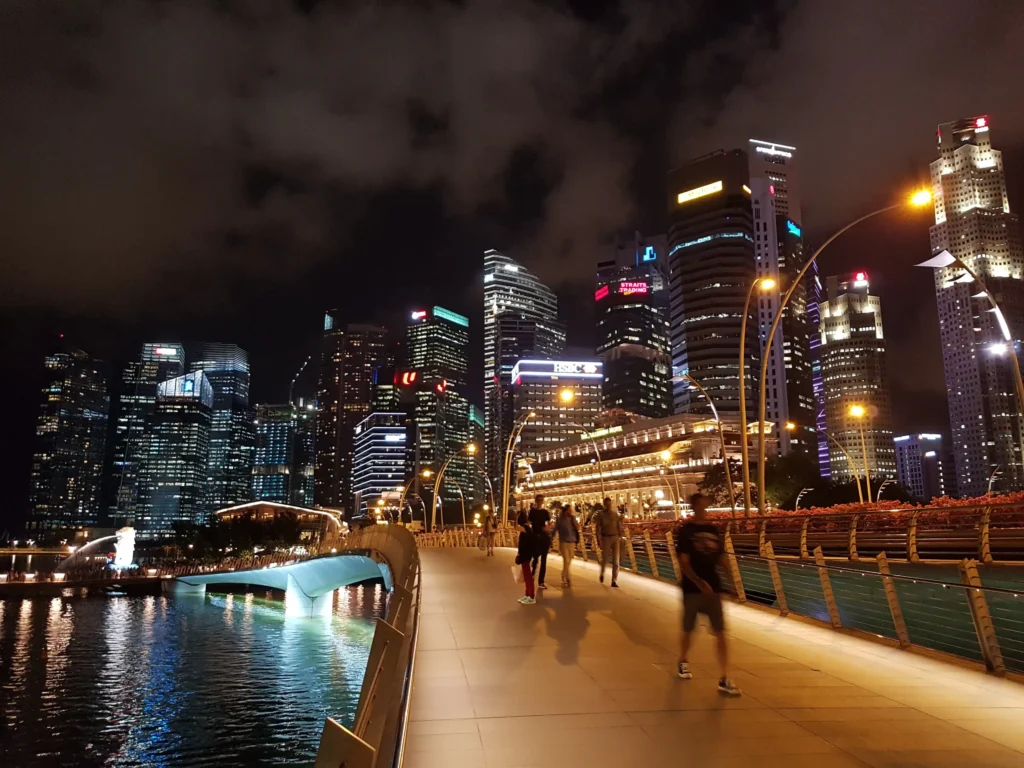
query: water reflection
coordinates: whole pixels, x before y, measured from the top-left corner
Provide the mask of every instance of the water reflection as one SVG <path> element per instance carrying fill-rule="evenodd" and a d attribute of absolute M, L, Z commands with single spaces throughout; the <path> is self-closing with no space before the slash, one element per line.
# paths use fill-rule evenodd
<path fill-rule="evenodd" d="M 223 766 L 310 765 L 325 715 L 352 722 L 373 630 L 373 617 L 383 608 L 385 592 L 369 588 L 360 592 L 346 588 L 334 596 L 334 612 L 325 620 L 285 619 L 282 602 L 251 594 L 210 594 L 203 600 L 160 597 L 63 598 L 0 601 L 0 709 L 1 713 L 0 766 L 173 766 L 201 764 Z"/>

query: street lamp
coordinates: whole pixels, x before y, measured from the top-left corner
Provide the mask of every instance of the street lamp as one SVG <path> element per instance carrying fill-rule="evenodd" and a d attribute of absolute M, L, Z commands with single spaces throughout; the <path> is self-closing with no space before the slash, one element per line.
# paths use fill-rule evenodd
<path fill-rule="evenodd" d="M 728 462 L 724 430 L 716 407 L 711 397 L 699 382 L 689 374 L 683 374 L 682 378 L 687 381 L 701 393 L 708 402 L 716 422 L 720 440 L 721 454 L 730 501 L 730 505 L 734 518 L 736 509 L 735 498 L 730 469 Z M 744 464 L 746 467 L 746 445 L 745 426 L 741 426 L 741 436 L 744 446 Z M 767 279 L 761 281 L 762 287 L 767 290 L 774 285 L 774 280 Z M 745 485 L 747 495 L 745 499 L 749 498 L 749 479 L 747 475 Z M 741 364 L 741 390 L 744 389 L 742 382 L 742 361 Z M 747 516 L 749 516 L 749 503 L 745 510 Z M 742 407 L 745 414 L 745 399 L 744 397 Z M 765 283 L 771 284 L 765 288 Z M 743 354 L 741 350 L 741 362 Z M 741 345 L 743 337 L 741 334 Z"/>
<path fill-rule="evenodd" d="M 890 484 L 894 484 L 896 480 L 892 478 L 886 478 L 880 485 L 877 490 L 875 494 L 875 501 L 881 501 L 882 493 L 885 487 Z"/>
<path fill-rule="evenodd" d="M 814 489 L 809 487 L 805 487 L 799 492 L 795 502 L 795 506 L 794 511 L 799 511 L 799 504 L 801 499 L 805 493 L 809 492 Z"/>
<path fill-rule="evenodd" d="M 675 490 L 676 504 L 674 510 L 674 517 L 678 517 L 679 511 L 679 504 L 681 500 L 681 491 L 678 481 L 678 477 L 674 468 L 671 463 L 673 456 L 672 451 L 668 450 L 664 450 L 660 454 L 661 459 L 672 474 Z"/>
<path fill-rule="evenodd" d="M 476 447 L 474 443 L 468 443 L 455 452 L 445 460 L 436 476 L 433 493 L 434 493 L 431 516 L 431 530 L 433 530 L 436 522 L 436 513 L 440 500 L 439 491 L 446 471 L 451 461 L 461 454 L 463 450 L 470 454 L 475 453 Z M 430 470 L 426 468 L 423 472 L 423 477 L 430 477 Z M 463 518 L 464 516 L 464 499 L 463 501 Z M 459 489 L 460 496 L 461 498 L 461 489 Z M 442 527 L 443 525 L 443 514 L 442 516 Z"/>
<path fill-rule="evenodd" d="M 822 434 L 835 445 L 846 458 L 850 466 L 851 473 L 856 484 L 859 500 L 862 504 L 864 500 L 858 472 L 856 465 L 852 457 L 846 449 L 830 434 L 825 429 L 817 428 L 817 431 Z"/>
<path fill-rule="evenodd" d="M 742 317 L 739 344 L 739 396 L 741 447 L 742 481 L 744 496 L 744 512 L 746 517 L 750 517 L 751 503 L 749 465 L 749 455 L 747 427 L 745 374 L 745 354 L 747 322 L 754 293 L 758 290 L 765 292 L 775 289 L 777 282 L 772 278 L 759 278 L 752 283 L 747 296 L 744 312 Z"/>
<path fill-rule="evenodd" d="M 535 411 L 530 411 L 514 422 L 506 448 L 504 460 L 502 496 L 502 525 L 508 524 L 508 502 L 510 487 L 510 476 L 512 457 L 514 453 L 514 447 L 518 440 L 521 432 L 528 420 L 536 416 Z"/>
<path fill-rule="evenodd" d="M 763 427 L 766 407 L 766 388 L 769 363 L 772 343 L 785 309 L 807 271 L 824 249 L 848 230 L 869 219 L 887 212 L 908 206 L 918 208 L 925 206 L 932 200 L 930 191 L 922 189 L 915 192 L 907 199 L 871 212 L 856 219 L 839 229 L 814 251 L 795 277 L 783 297 L 775 314 L 762 351 L 761 371 L 759 391 L 759 416 L 762 427 L 758 437 L 758 481 L 759 499 L 763 499 L 765 483 L 765 455 L 766 447 Z"/>
<path fill-rule="evenodd" d="M 567 425 L 576 427 L 580 429 L 582 434 L 585 438 L 589 439 L 594 448 L 597 460 L 597 467 L 599 476 L 601 491 L 602 503 L 605 496 L 605 491 L 603 467 L 601 456 L 597 444 L 595 440 L 586 427 L 574 422 L 567 422 Z"/>
<path fill-rule="evenodd" d="M 862 457 L 865 475 L 865 482 L 867 498 L 869 504 L 872 500 L 868 460 L 866 450 L 866 443 L 864 429 L 864 421 L 868 414 L 867 409 L 860 405 L 854 404 L 849 409 L 849 415 L 859 421 L 859 427 L 862 452 Z"/>
<path fill-rule="evenodd" d="M 575 398 L 575 392 L 572 390 L 567 388 L 561 390 L 559 394 L 559 398 L 563 403 L 568 404 L 572 403 Z"/>

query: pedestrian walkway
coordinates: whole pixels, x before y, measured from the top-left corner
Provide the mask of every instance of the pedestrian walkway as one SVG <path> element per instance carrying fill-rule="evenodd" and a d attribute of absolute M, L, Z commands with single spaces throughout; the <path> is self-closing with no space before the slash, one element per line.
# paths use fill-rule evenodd
<path fill-rule="evenodd" d="M 681 600 L 676 587 L 620 571 L 618 591 L 597 583 L 596 565 L 575 561 L 573 590 L 559 589 L 560 558 L 548 558 L 549 587 L 532 607 L 516 603 L 523 589 L 511 580 L 512 551 L 502 550 L 492 559 L 475 549 L 421 549 L 423 590 L 406 768 L 489 768 L 641 766 L 742 766 L 802 768 L 957 766 L 1018 768 L 1024 764 L 1024 684 L 988 676 L 976 669 L 898 649 L 751 606 L 726 605 L 735 680 L 745 693 L 736 699 L 719 696 L 712 638 L 702 628 L 691 656 L 695 679 L 683 682 L 674 676 Z"/>

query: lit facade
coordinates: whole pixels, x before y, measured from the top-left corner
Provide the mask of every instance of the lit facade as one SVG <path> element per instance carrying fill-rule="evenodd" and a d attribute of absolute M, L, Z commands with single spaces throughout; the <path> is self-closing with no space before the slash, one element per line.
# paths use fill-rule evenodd
<path fill-rule="evenodd" d="M 53 530 L 97 525 L 101 516 L 101 483 L 109 407 L 108 383 L 100 362 L 80 350 L 72 349 L 48 356 L 45 360 L 46 375 L 37 422 L 31 474 L 29 530 Z"/>
<path fill-rule="evenodd" d="M 750 196 L 748 157 L 742 150 L 720 151 L 697 159 L 669 173 L 669 210 L 668 254 L 670 278 L 670 321 L 673 371 L 677 374 L 688 373 L 706 388 L 722 416 L 738 414 L 740 386 L 746 387 L 749 404 L 759 365 L 757 322 L 753 318 L 747 325 L 745 377 L 741 385 L 738 365 L 740 334 L 748 293 L 755 278 L 754 222 Z M 707 404 L 684 380 L 675 381 L 674 411 L 707 413 Z"/>
<path fill-rule="evenodd" d="M 552 359 L 561 355 L 565 345 L 565 329 L 558 319 L 558 302 L 555 293 L 529 270 L 509 257 L 493 249 L 484 252 L 483 288 L 484 294 L 484 382 L 486 430 L 485 463 L 491 482 L 499 482 L 502 475 L 505 448 L 511 432 L 511 423 L 507 421 L 512 368 L 521 358 Z M 509 338 L 509 334 L 529 334 L 529 341 L 523 343 Z M 516 321 L 530 325 L 517 325 Z"/>
<path fill-rule="evenodd" d="M 604 410 L 621 409 L 645 418 L 661 418 L 672 412 L 671 361 L 668 314 L 668 281 L 664 272 L 667 244 L 664 236 L 645 238 L 638 232 L 631 238 L 616 242 L 611 257 L 598 263 L 595 296 L 597 315 L 597 355 L 603 362 L 604 377 L 602 402 Z"/>
<path fill-rule="evenodd" d="M 852 456 L 860 474 L 865 461 L 861 438 L 863 428 L 868 468 L 872 478 L 893 478 L 896 472 L 885 343 L 882 324 L 880 297 L 871 294 L 867 273 L 859 272 L 842 279 L 833 276 L 828 279 L 828 299 L 821 307 L 821 350 L 828 433 Z M 836 446 L 830 446 L 831 476 L 842 482 L 851 480 L 853 476 L 846 456 Z M 854 406 L 861 406 L 866 414 L 859 419 L 850 412 Z"/>
<path fill-rule="evenodd" d="M 1006 355 L 1018 352 L 1024 326 L 1024 249 L 1021 242 L 1019 217 L 1010 211 L 1001 152 L 992 147 L 989 117 L 980 116 L 939 125 L 937 137 L 938 158 L 930 164 L 935 221 L 930 233 L 932 254 L 948 251 L 978 275 L 1001 306 L 1011 341 L 1007 341 L 988 299 L 978 286 L 958 281 L 965 273 L 954 265 L 934 272 L 954 457 L 960 493 L 967 497 L 985 494 L 990 474 L 998 466 L 1002 473 L 996 489 L 1017 491 L 1024 487 L 1021 448 L 1024 433 L 1011 364 Z"/>
<path fill-rule="evenodd" d="M 352 459 L 354 447 L 354 428 L 371 412 L 374 372 L 386 354 L 386 328 L 365 324 L 341 325 L 338 310 L 331 310 L 325 314 L 317 398 L 317 412 L 314 484 L 314 501 L 317 506 L 348 510 L 352 508 Z"/>
<path fill-rule="evenodd" d="M 308 501 L 313 498 L 313 466 L 316 410 L 313 403 L 306 404 L 300 398 L 297 403 L 256 405 L 256 447 L 252 479 L 253 496 L 255 500 L 309 507 Z"/>
<path fill-rule="evenodd" d="M 373 513 L 379 499 L 394 493 L 405 484 L 409 454 L 409 421 L 405 412 L 377 413 L 371 414 L 357 425 L 355 432 L 353 470 L 353 486 L 358 514 L 364 515 Z"/>
<path fill-rule="evenodd" d="M 159 384 L 184 373 L 185 354 L 182 345 L 174 343 L 145 343 L 142 348 L 139 359 L 128 363 L 122 374 L 122 385 L 117 416 L 112 477 L 113 502 L 109 513 L 115 526 L 134 521 L 139 497 L 139 473 L 145 452 L 144 445 L 149 422 L 156 409 L 156 395 Z"/>
<path fill-rule="evenodd" d="M 956 479 L 953 464 L 952 453 L 944 449 L 943 440 L 941 434 L 922 433 L 918 434 L 897 436 L 894 439 L 898 481 L 912 496 L 926 502 L 941 496 L 956 496 Z"/>
<path fill-rule="evenodd" d="M 534 457 L 556 444 L 562 443 L 580 434 L 582 430 L 592 430 L 602 409 L 603 364 L 599 361 L 520 360 L 514 368 L 512 374 L 512 391 L 516 419 L 522 419 L 532 412 L 535 416 L 525 421 L 518 444 L 518 454 L 527 457 Z M 571 393 L 571 398 L 563 399 L 563 393 Z"/>
<path fill-rule="evenodd" d="M 139 496 L 135 524 L 137 530 L 151 537 L 173 536 L 175 523 L 203 523 L 209 515 L 204 514 L 207 483 L 214 391 L 203 371 L 197 371 L 173 378 L 159 384 L 155 399 L 155 408 L 143 440 L 144 455 L 139 478 Z"/>

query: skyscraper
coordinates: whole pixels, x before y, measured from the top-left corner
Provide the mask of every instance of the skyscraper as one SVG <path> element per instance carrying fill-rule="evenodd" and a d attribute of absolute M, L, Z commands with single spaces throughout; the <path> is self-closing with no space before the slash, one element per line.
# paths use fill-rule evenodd
<path fill-rule="evenodd" d="M 253 496 L 256 501 L 268 501 L 298 506 L 311 506 L 313 495 L 313 455 L 315 431 L 315 406 L 311 403 L 307 404 L 300 398 L 296 403 L 256 405 L 256 446 L 252 480 Z"/>
<path fill-rule="evenodd" d="M 136 529 L 151 536 L 172 536 L 175 523 L 205 523 L 204 502 L 206 496 L 214 391 L 203 371 L 196 371 L 167 380 L 158 385 L 155 397 L 155 406 L 142 440 L 143 456 L 139 474 L 139 494 L 135 522 Z"/>
<path fill-rule="evenodd" d="M 955 473 L 951 452 L 944 450 L 942 435 L 933 433 L 915 434 L 894 437 L 898 481 L 906 491 L 916 498 L 928 502 L 937 497 L 946 496 L 956 496 Z"/>
<path fill-rule="evenodd" d="M 56 530 L 70 527 L 96 525 L 101 517 L 101 482 L 109 405 L 107 379 L 99 362 L 77 348 L 53 353 L 45 359 L 46 376 L 37 422 L 31 474 L 29 530 Z"/>
<path fill-rule="evenodd" d="M 989 476 L 997 466 L 1002 471 L 999 487 L 1016 490 L 1024 487 L 1021 448 L 1024 433 L 1011 365 L 1005 354 L 1015 354 L 1024 330 L 1024 253 L 1021 241 L 1019 216 L 1010 212 L 1001 152 L 992 148 L 989 117 L 980 116 L 939 125 L 937 137 L 938 158 L 930 164 L 936 224 L 930 230 L 932 254 L 948 251 L 978 275 L 1001 306 L 1013 343 L 1007 346 L 998 317 L 991 310 L 989 300 L 979 287 L 959 281 L 965 273 L 955 265 L 934 272 L 953 448 L 960 495 L 975 496 L 985 493 Z"/>
<path fill-rule="evenodd" d="M 317 506 L 350 510 L 352 505 L 352 457 L 355 426 L 370 413 L 373 390 L 373 374 L 386 349 L 386 328 L 365 324 L 352 324 L 342 327 L 338 321 L 339 310 L 330 310 L 325 316 L 320 375 L 318 384 L 314 499 Z"/>
<path fill-rule="evenodd" d="M 495 249 L 484 252 L 484 390 L 486 406 L 486 468 L 493 482 L 501 477 L 505 449 L 512 425 L 502 419 L 508 408 L 508 389 L 519 349 L 527 346 L 532 350 L 525 355 L 539 359 L 552 359 L 561 355 L 565 342 L 565 328 L 558 320 L 557 296 L 529 270 Z M 522 342 L 506 337 L 507 333 L 529 333 L 530 338 Z"/>
<path fill-rule="evenodd" d="M 378 500 L 390 494 L 402 493 L 396 489 L 404 485 L 407 470 L 409 443 L 409 421 L 406 414 L 401 412 L 382 413 L 375 412 L 366 417 L 355 428 L 353 468 L 353 488 L 356 500 L 355 510 L 358 514 L 371 515 Z"/>
<path fill-rule="evenodd" d="M 128 363 L 123 372 L 116 427 L 112 478 L 114 498 L 110 516 L 115 525 L 131 523 L 135 516 L 139 495 L 138 481 L 141 462 L 145 453 L 143 443 L 150 419 L 156 408 L 156 395 L 159 384 L 184 372 L 184 349 L 179 343 L 145 343 L 139 359 Z"/>
<path fill-rule="evenodd" d="M 700 382 L 714 400 L 720 414 L 732 416 L 738 413 L 740 385 L 738 363 L 740 334 L 748 293 L 755 278 L 754 225 L 747 154 L 741 150 L 712 152 L 669 173 L 669 213 L 670 325 L 674 373 L 687 373 Z M 750 403 L 759 359 L 756 317 L 747 324 L 745 385 Z M 706 403 L 681 380 L 675 385 L 674 406 L 676 412 L 706 411 Z M 751 418 L 756 421 L 756 404 Z"/>
<path fill-rule="evenodd" d="M 517 452 L 524 457 L 536 457 L 540 453 L 580 435 L 584 429 L 593 429 L 597 417 L 601 410 L 601 391 L 604 378 L 601 361 L 522 360 L 514 367 L 512 381 L 516 417 L 521 418 L 532 412 L 536 415 L 525 422 Z"/>
<path fill-rule="evenodd" d="M 668 282 L 663 270 L 667 249 L 665 236 L 645 238 L 637 231 L 631 238 L 617 240 L 610 257 L 598 263 L 595 297 L 597 308 L 597 355 L 604 363 L 604 380 L 602 390 L 603 409 L 622 409 L 642 417 L 659 418 L 672 413 L 671 364 L 668 313 Z"/>
<path fill-rule="evenodd" d="M 252 476 L 256 438 L 253 413 L 249 406 L 250 369 L 247 352 L 234 344 L 204 343 L 189 349 L 189 371 L 202 371 L 213 392 L 206 494 L 202 503 L 202 512 L 207 515 L 223 508 L 252 501 Z"/>
<path fill-rule="evenodd" d="M 821 308 L 822 365 L 828 432 L 854 460 L 859 469 L 866 463 L 873 478 L 892 478 L 896 473 L 890 401 L 880 299 L 871 293 L 867 273 L 859 272 L 843 278 L 828 277 L 828 299 Z M 849 459 L 833 445 L 831 453 L 831 476 L 841 481 L 852 480 Z M 864 411 L 860 418 L 854 412 L 856 406 Z"/>
<path fill-rule="evenodd" d="M 776 316 L 783 292 L 789 289 L 804 263 L 800 189 L 795 147 L 753 139 L 749 143 L 750 187 L 754 218 L 754 244 L 758 278 L 775 280 L 774 290 L 757 293 L 757 317 L 760 355 L 764 353 L 768 331 Z M 811 270 L 797 286 L 785 310 L 772 346 L 766 393 L 766 420 L 771 423 L 781 452 L 799 451 L 813 457 L 817 452 L 818 439 L 814 382 L 814 351 L 812 339 L 817 331 L 818 314 L 815 270 Z M 789 422 L 793 423 L 792 431 L 782 428 Z"/>

